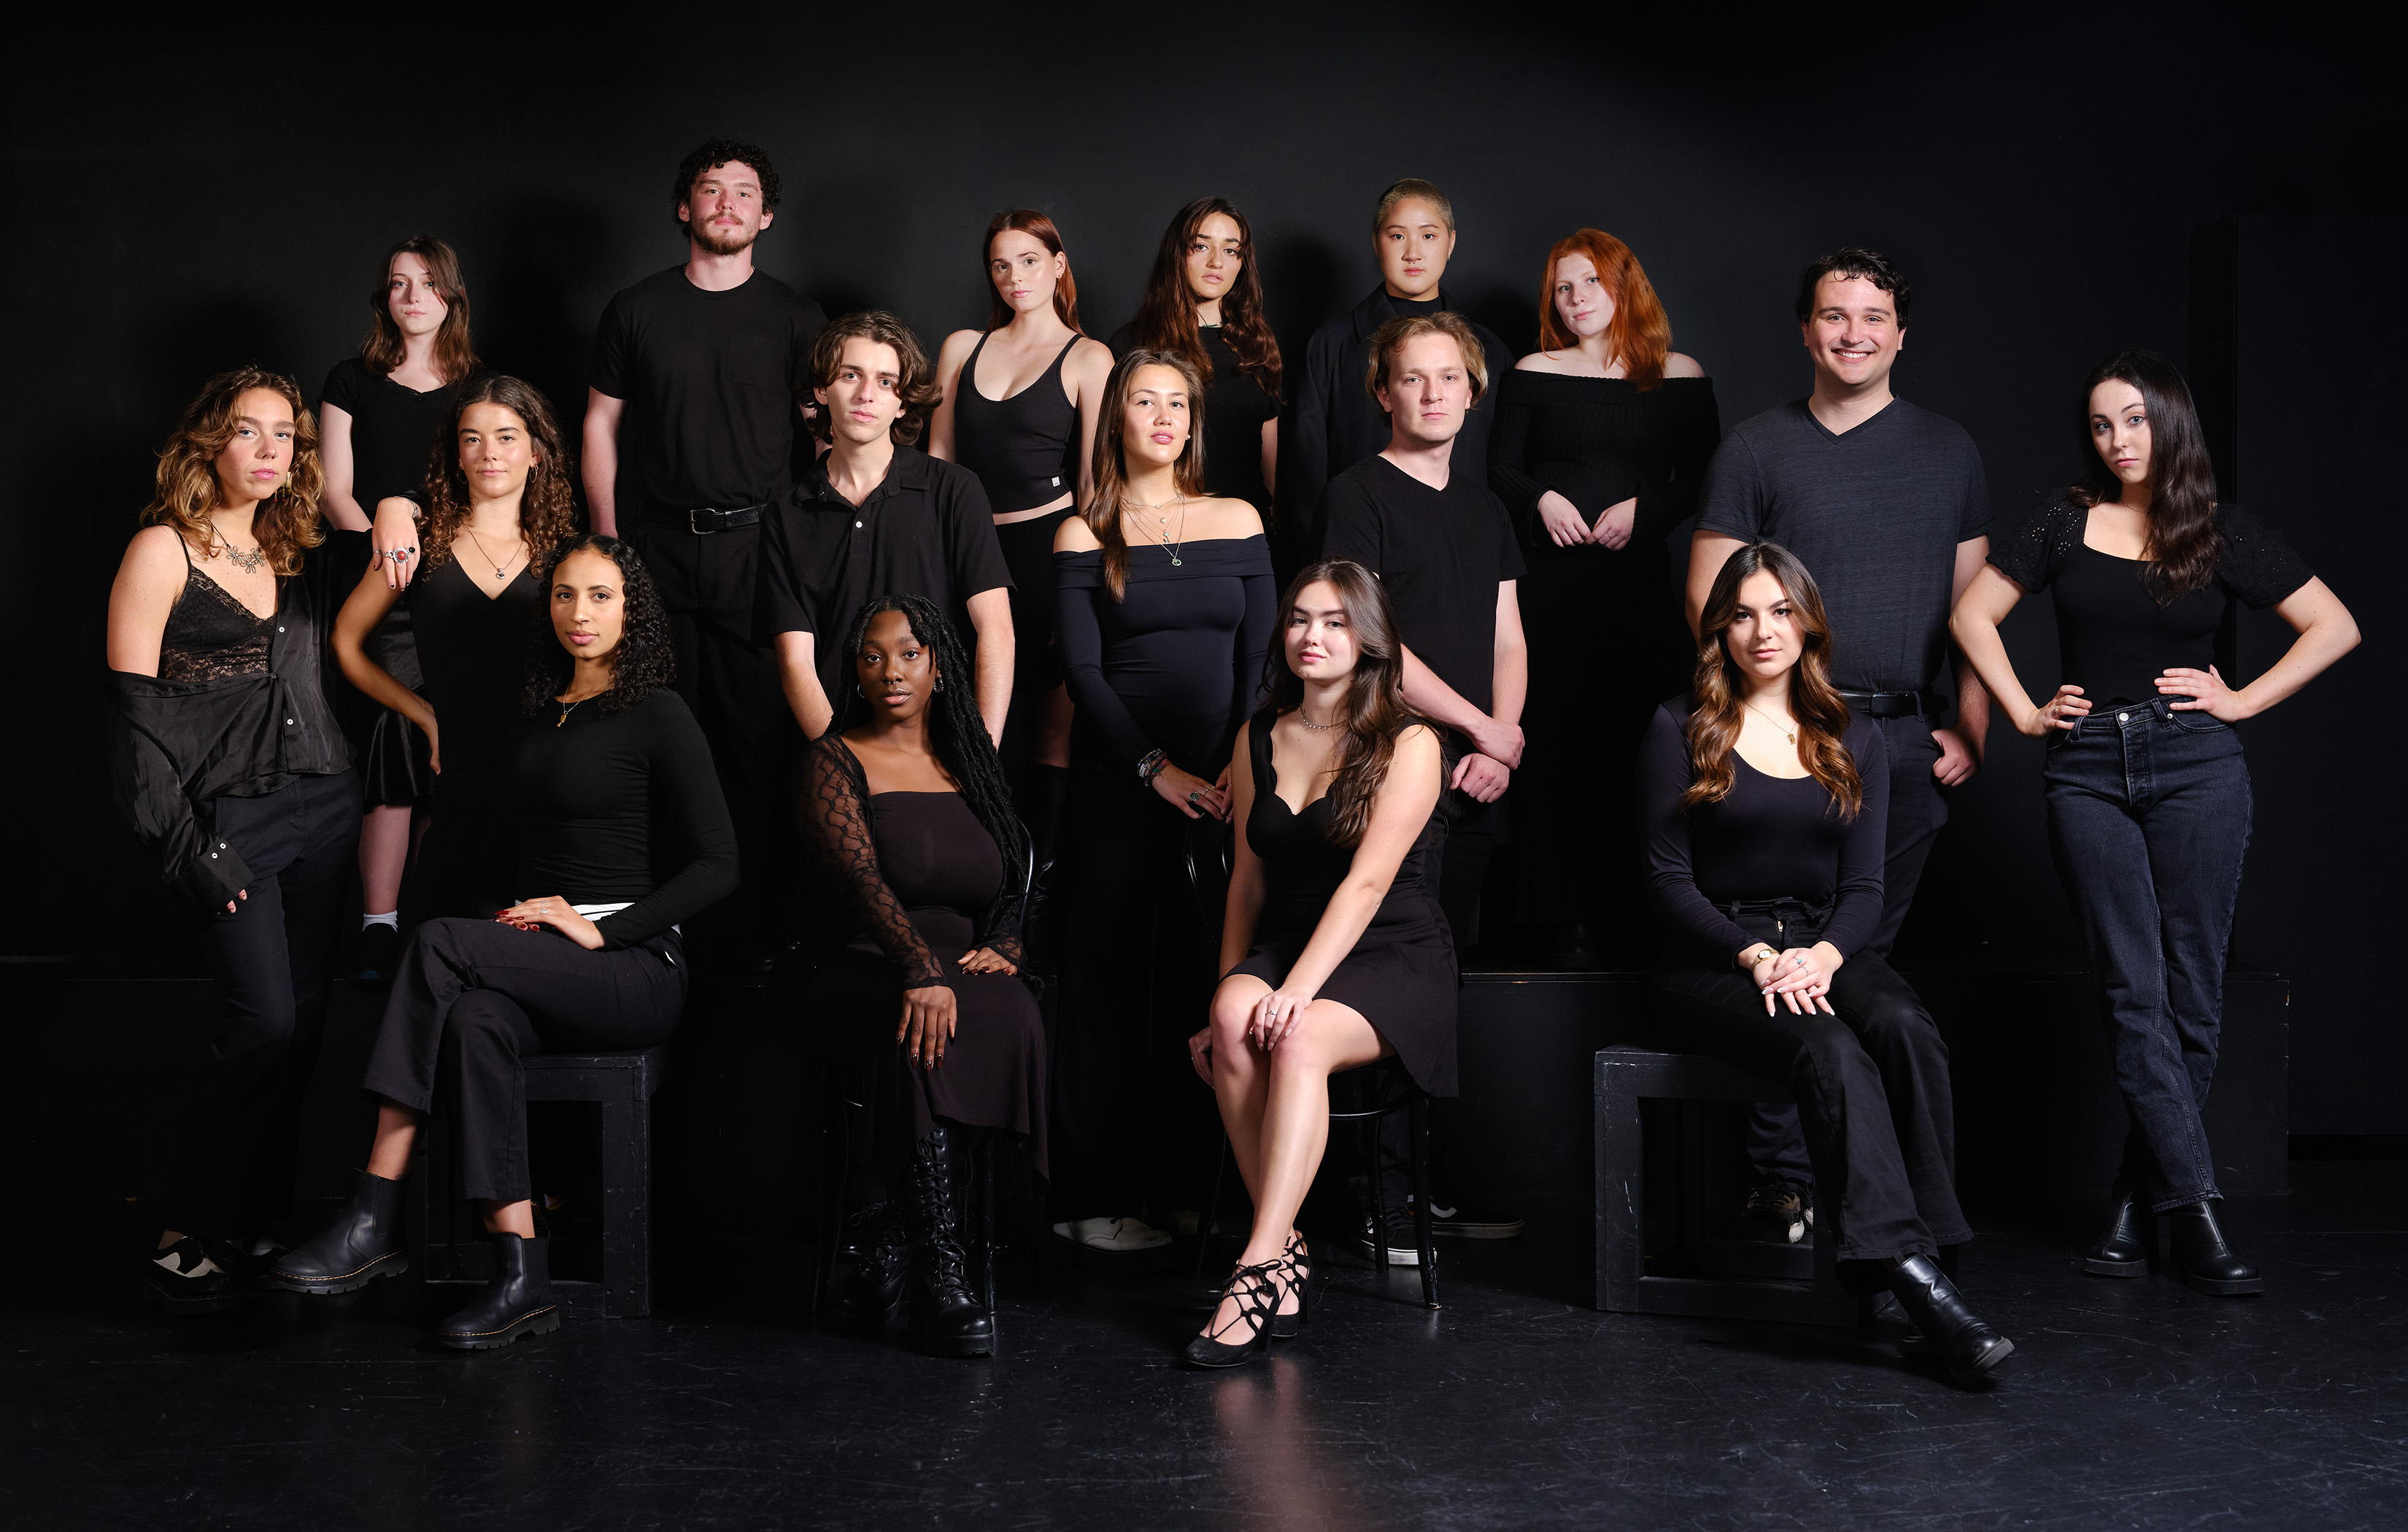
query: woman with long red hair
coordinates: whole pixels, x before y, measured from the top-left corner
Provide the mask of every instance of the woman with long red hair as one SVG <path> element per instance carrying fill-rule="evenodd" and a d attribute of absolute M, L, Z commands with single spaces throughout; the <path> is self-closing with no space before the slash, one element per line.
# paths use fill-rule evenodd
<path fill-rule="evenodd" d="M 1554 244 L 1541 271 L 1540 349 L 1502 378 L 1488 459 L 1491 485 L 1521 524 L 1529 562 L 1521 597 L 1530 643 L 1529 707 L 1523 723 L 1531 749 L 1517 785 L 1526 821 L 1551 826 L 1526 845 L 1522 861 L 1528 907 L 1557 924 L 1555 958 L 1566 967 L 1644 962 L 1634 844 L 1627 816 L 1591 812 L 1592 804 L 1627 802 L 1629 763 L 1654 704 L 1680 683 L 1686 664 L 1680 612 L 1670 584 L 1667 535 L 1689 516 L 1720 430 L 1713 384 L 1694 358 L 1670 350 L 1671 324 L 1635 253 L 1614 236 L 1584 227 Z"/>
<path fill-rule="evenodd" d="M 1670 931 L 1654 980 L 1655 1008 L 1677 1043 L 1788 1087 L 1796 1096 L 1826 1218 L 1833 1224 L 1842 1281 L 1861 1292 L 1892 1292 L 1928 1348 L 1957 1383 L 1975 1381 L 2013 1351 L 2013 1343 L 1971 1313 L 1936 1260 L 1941 1249 L 1971 1239 L 1954 1191 L 1953 1112 L 1947 1048 L 1915 992 L 1868 945 L 1882 916 L 1888 753 L 1870 718 L 1854 717 L 1829 680 L 1830 634 L 1818 587 L 1800 561 L 1777 544 L 1755 542 L 1733 554 L 1715 580 L 1703 614 L 1691 694 L 1661 705 L 1651 720 L 1639 764 L 1639 799 L 1654 906 Z"/>

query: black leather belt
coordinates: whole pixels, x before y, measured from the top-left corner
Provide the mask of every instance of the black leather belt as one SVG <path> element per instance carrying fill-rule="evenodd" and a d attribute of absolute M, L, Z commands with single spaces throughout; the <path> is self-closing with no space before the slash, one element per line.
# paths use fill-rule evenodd
<path fill-rule="evenodd" d="M 734 530 L 756 524 L 767 507 L 764 504 L 735 508 L 697 508 L 662 512 L 657 519 L 675 524 L 682 519 L 688 531 L 696 535 L 707 535 Z"/>
<path fill-rule="evenodd" d="M 1842 691 L 1839 694 L 1854 712 L 1878 719 L 1911 717 L 1938 718 L 1946 712 L 1946 702 L 1938 693 L 1924 691 L 1865 693 Z"/>

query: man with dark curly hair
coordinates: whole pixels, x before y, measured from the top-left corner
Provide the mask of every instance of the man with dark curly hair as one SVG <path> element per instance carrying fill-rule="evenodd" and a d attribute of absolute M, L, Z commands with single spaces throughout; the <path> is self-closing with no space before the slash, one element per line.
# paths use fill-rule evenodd
<path fill-rule="evenodd" d="M 774 804 L 778 765 L 791 742 L 774 657 L 751 637 L 760 521 L 789 491 L 800 417 L 793 388 L 825 322 L 821 307 L 754 266 L 752 244 L 773 224 L 781 187 L 767 155 L 757 145 L 713 138 L 686 155 L 669 190 L 675 225 L 688 241 L 685 264 L 652 275 L 612 298 L 597 332 L 583 435 L 583 479 L 594 528 L 634 545 L 655 575 L 674 629 L 678 684 L 708 737 L 741 839 L 752 848 L 790 839 Z M 755 925 L 770 900 L 757 872 L 781 859 L 753 856 L 721 958 L 736 967 L 766 966 L 768 947 Z"/>

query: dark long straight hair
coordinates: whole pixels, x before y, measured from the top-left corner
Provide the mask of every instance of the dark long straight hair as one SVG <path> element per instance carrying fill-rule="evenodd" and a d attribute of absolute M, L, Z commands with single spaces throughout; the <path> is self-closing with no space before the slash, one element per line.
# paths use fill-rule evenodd
<path fill-rule="evenodd" d="M 1239 372 L 1253 379 L 1274 400 L 1280 399 L 1283 364 L 1277 341 L 1265 317 L 1255 247 L 1246 217 L 1226 197 L 1210 196 L 1194 200 L 1175 213 L 1162 237 L 1132 329 L 1139 347 L 1181 354 L 1208 385 L 1214 372 L 1201 339 L 1197 299 L 1186 277 L 1186 259 L 1205 219 L 1216 214 L 1229 218 L 1240 231 L 1240 268 L 1235 281 L 1220 301 L 1220 330 L 1239 360 Z"/>
<path fill-rule="evenodd" d="M 2153 351 L 2135 348 L 2115 353 L 2094 367 L 2085 381 L 2079 417 L 2088 463 L 2083 480 L 2069 492 L 2086 507 L 2116 498 L 2122 486 L 2097 451 L 2090 401 L 2097 388 L 2108 381 L 2124 381 L 2140 392 L 2151 436 L 2148 584 L 2161 606 L 2203 588 L 2214 576 L 2221 548 L 2214 519 L 2217 491 L 2213 464 L 2186 382 L 2177 369 Z"/>
<path fill-rule="evenodd" d="M 1305 588 L 1325 580 L 1337 590 L 1357 653 L 1346 698 L 1343 738 L 1331 775 L 1327 838 L 1334 846 L 1350 847 L 1360 842 L 1391 765 L 1398 738 L 1409 726 L 1427 723 L 1405 700 L 1402 688 L 1403 651 L 1394 614 L 1380 580 L 1366 566 L 1349 559 L 1323 559 L 1307 566 L 1289 583 L 1278 612 L 1283 632 Z M 1276 641 L 1267 666 L 1274 712 L 1281 714 L 1301 707 L 1304 683 L 1286 664 L 1284 643 Z"/>
<path fill-rule="evenodd" d="M 1849 709 L 1829 679 L 1830 629 L 1818 586 L 1801 562 L 1779 544 L 1756 541 L 1735 551 L 1721 569 L 1704 604 L 1693 686 L 1694 708 L 1687 727 L 1694 780 L 1680 802 L 1683 813 L 1723 799 L 1733 788 L 1732 753 L 1744 719 L 1744 683 L 1724 640 L 1735 619 L 1740 587 L 1759 571 L 1772 576 L 1786 595 L 1801 628 L 1802 652 L 1789 678 L 1789 703 L 1799 730 L 1799 755 L 1810 773 L 1831 795 L 1843 819 L 1853 819 L 1862 807 L 1862 780 L 1842 738 L 1849 723 Z"/>
<path fill-rule="evenodd" d="M 373 377 L 382 378 L 400 365 L 405 356 L 405 342 L 391 314 L 390 295 L 394 261 L 405 253 L 418 256 L 425 266 L 431 284 L 445 302 L 447 311 L 436 333 L 432 359 L 434 369 L 446 385 L 456 384 L 479 370 L 479 360 L 472 347 L 469 296 L 455 251 L 440 238 L 422 234 L 401 240 L 387 252 L 367 302 L 372 322 L 362 344 L 362 361 Z"/>
<path fill-rule="evenodd" d="M 1095 442 L 1091 470 L 1094 490 L 1080 513 L 1100 544 L 1108 587 L 1116 602 L 1125 599 L 1128 551 L 1121 514 L 1128 481 L 1124 447 L 1127 394 L 1135 371 L 1149 365 L 1168 367 L 1179 374 L 1189 399 L 1190 435 L 1172 468 L 1177 493 L 1191 498 L 1203 497 L 1203 381 L 1180 352 L 1140 348 L 1130 351 L 1115 363 L 1105 395 L 1110 403 Z"/>

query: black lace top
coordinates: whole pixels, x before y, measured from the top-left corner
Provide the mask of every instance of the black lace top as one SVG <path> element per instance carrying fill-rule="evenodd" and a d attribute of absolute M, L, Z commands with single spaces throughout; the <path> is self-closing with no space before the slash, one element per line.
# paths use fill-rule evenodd
<path fill-rule="evenodd" d="M 895 866 L 882 866 L 881 818 L 874 810 L 864 767 L 838 734 L 830 730 L 806 750 L 804 819 L 814 851 L 843 884 L 866 936 L 905 972 L 907 988 L 950 985 L 947 970 L 911 919 L 911 905 L 983 906 L 973 946 L 988 948 L 1015 966 L 1023 962 L 1020 927 L 1025 887 L 1025 869 L 1005 869 L 995 841 L 956 794 L 880 794 L 877 799 L 952 797 L 958 811 L 941 823 L 942 834 L 912 834 L 910 844 L 884 847 Z M 935 824 L 932 816 L 913 816 L 914 824 Z"/>
<path fill-rule="evenodd" d="M 160 680 L 177 682 L 212 680 L 263 674 L 268 670 L 272 639 L 277 629 L 276 617 L 260 618 L 192 560 L 190 544 L 179 537 L 188 564 L 187 581 L 171 608 L 163 631 L 158 674 Z"/>

